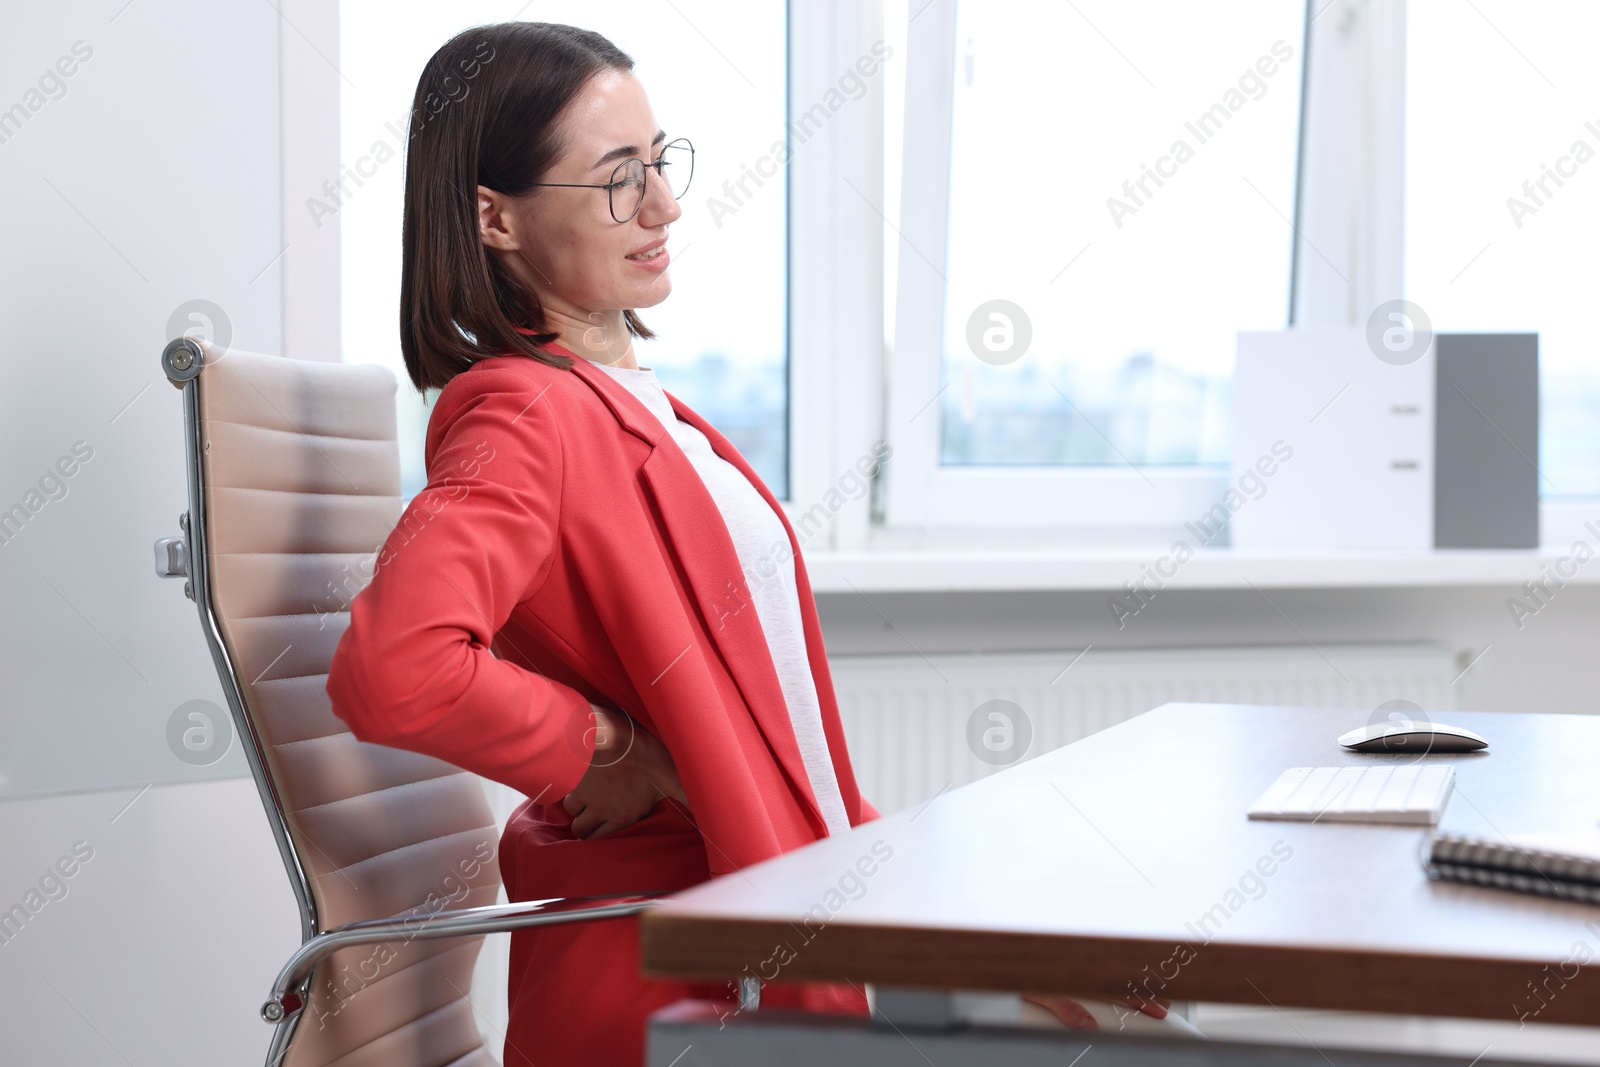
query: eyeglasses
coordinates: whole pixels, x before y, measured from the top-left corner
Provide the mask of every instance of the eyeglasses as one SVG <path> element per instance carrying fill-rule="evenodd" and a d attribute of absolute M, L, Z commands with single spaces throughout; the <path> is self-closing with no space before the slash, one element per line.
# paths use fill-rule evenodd
<path fill-rule="evenodd" d="M 681 199 L 688 187 L 693 173 L 694 150 L 688 138 L 680 138 L 663 146 L 660 157 L 650 164 L 635 156 L 623 161 L 613 170 L 610 181 L 604 184 L 532 183 L 533 187 L 595 188 L 608 190 L 610 212 L 617 223 L 625 223 L 633 218 L 642 205 L 646 192 L 647 168 L 654 168 L 659 178 L 665 181 L 674 200 Z"/>

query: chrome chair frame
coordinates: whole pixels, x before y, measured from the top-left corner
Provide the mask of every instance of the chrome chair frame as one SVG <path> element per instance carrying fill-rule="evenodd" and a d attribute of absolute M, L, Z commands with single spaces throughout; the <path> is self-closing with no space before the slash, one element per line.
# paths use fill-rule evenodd
<path fill-rule="evenodd" d="M 164 347 L 160 360 L 167 379 L 183 392 L 188 508 L 178 519 L 182 535 L 155 541 L 156 573 L 163 578 L 185 577 L 184 594 L 195 602 L 208 647 L 299 908 L 302 943 L 280 971 L 260 1012 L 263 1020 L 275 1026 L 266 1064 L 277 1067 L 286 1055 L 307 999 L 315 965 L 340 947 L 391 941 L 477 936 L 539 926 L 608 919 L 638 914 L 657 902 L 653 894 L 635 894 L 581 898 L 561 898 L 436 911 L 424 920 L 408 914 L 357 921 L 327 930 L 320 929 L 315 901 L 302 859 L 285 823 L 280 795 L 267 767 L 262 744 L 245 707 L 242 689 L 220 631 L 211 596 L 206 538 L 207 503 L 203 478 L 199 388 L 207 354 L 205 346 L 188 336 L 174 339 Z"/>

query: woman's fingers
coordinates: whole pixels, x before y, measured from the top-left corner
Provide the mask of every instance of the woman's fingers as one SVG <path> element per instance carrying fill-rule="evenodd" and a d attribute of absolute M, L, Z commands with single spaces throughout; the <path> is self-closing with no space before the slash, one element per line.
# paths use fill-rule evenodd
<path fill-rule="evenodd" d="M 1060 994 L 1023 994 L 1024 998 L 1050 1011 L 1065 1025 L 1073 1029 L 1093 1030 L 1098 1028 L 1098 1024 L 1091 1013 L 1080 1003 L 1071 997 Z"/>
<path fill-rule="evenodd" d="M 576 793 L 568 793 L 562 801 L 563 808 L 569 816 L 577 816 L 584 810 L 585 806 L 584 802 L 578 799 Z"/>
<path fill-rule="evenodd" d="M 669 798 L 678 802 L 686 808 L 688 807 L 686 794 L 681 784 L 674 779 L 665 784 L 657 784 L 657 791 L 661 796 Z"/>
<path fill-rule="evenodd" d="M 1062 998 L 1062 1002 L 1056 1005 L 1054 1009 L 1065 1024 L 1076 1029 L 1093 1030 L 1098 1028 L 1098 1023 L 1088 1009 L 1076 1001 L 1068 998 Z"/>
<path fill-rule="evenodd" d="M 1123 1002 L 1143 1013 L 1157 1019 L 1162 1019 L 1167 1016 L 1170 1001 L 1157 1000 L 1148 1000 L 1137 997 L 1128 997 L 1123 999 Z"/>
<path fill-rule="evenodd" d="M 604 821 L 602 817 L 586 807 L 580 814 L 575 817 L 571 825 L 571 829 L 574 835 L 581 839 L 587 839 L 595 828 L 601 825 Z"/>

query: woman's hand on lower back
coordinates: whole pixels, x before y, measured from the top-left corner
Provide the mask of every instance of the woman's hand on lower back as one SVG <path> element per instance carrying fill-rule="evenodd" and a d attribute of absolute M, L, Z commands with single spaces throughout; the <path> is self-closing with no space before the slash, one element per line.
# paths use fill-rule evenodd
<path fill-rule="evenodd" d="M 576 837 L 587 839 L 603 836 L 644 819 L 663 795 L 687 806 L 685 794 L 672 760 L 664 745 L 623 713 L 591 704 L 595 727 L 595 749 L 589 769 L 563 801 L 564 810 L 573 817 L 572 830 Z"/>

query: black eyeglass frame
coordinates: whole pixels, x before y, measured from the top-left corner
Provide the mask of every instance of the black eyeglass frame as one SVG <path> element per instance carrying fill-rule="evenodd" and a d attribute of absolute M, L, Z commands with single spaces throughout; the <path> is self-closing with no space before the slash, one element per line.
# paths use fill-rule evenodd
<path fill-rule="evenodd" d="M 648 170 L 655 167 L 659 179 L 664 180 L 661 168 L 671 163 L 665 154 L 667 148 L 683 148 L 689 152 L 689 178 L 685 183 L 683 192 L 673 196 L 676 201 L 687 191 L 693 173 L 694 149 L 688 138 L 678 138 L 663 145 L 661 157 L 653 162 L 647 162 L 639 157 L 631 157 L 618 163 L 612 172 L 612 181 L 603 184 L 589 183 L 530 183 L 530 187 L 553 187 L 606 189 L 608 193 L 608 208 L 614 220 L 620 224 L 631 220 L 641 208 L 648 193 Z M 625 183 L 617 177 L 618 173 L 634 162 L 639 162 L 645 170 L 641 192 L 633 211 L 625 218 L 618 218 L 615 209 L 614 188 Z"/>

